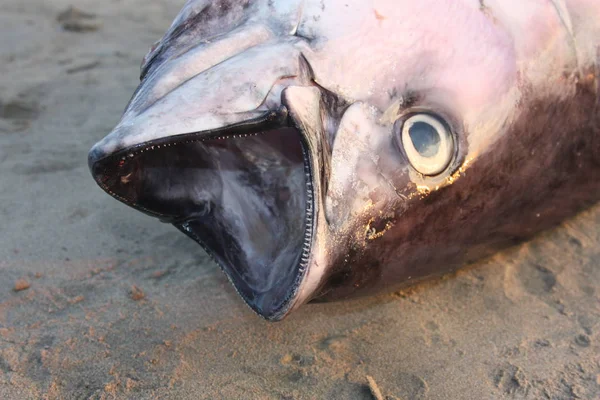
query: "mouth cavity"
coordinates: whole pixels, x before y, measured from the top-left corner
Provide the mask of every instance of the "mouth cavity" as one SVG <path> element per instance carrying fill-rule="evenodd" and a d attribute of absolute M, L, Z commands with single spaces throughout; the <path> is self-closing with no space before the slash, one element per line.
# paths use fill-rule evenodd
<path fill-rule="evenodd" d="M 269 320 L 281 319 L 291 307 L 308 263 L 313 227 L 313 185 L 308 150 L 302 135 L 297 129 L 267 118 L 258 123 L 229 128 L 225 131 L 180 135 L 151 142 L 95 160 L 90 159 L 90 168 L 97 183 L 107 192 L 119 200 L 141 211 L 173 224 L 205 248 L 226 273 L 239 293 L 255 312 Z"/>

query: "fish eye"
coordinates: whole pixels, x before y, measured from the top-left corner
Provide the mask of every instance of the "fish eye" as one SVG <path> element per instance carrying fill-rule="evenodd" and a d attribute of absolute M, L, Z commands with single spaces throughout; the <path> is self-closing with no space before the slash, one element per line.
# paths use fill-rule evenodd
<path fill-rule="evenodd" d="M 411 116 L 404 120 L 401 129 L 401 144 L 409 162 L 416 171 L 424 175 L 431 176 L 437 175 L 445 171 L 452 159 L 454 154 L 454 143 L 453 136 L 445 121 L 438 117 L 425 113 L 419 113 Z"/>

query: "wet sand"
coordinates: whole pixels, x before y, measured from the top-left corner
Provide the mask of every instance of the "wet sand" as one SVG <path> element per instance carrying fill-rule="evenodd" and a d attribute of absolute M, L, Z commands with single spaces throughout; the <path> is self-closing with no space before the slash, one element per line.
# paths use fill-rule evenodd
<path fill-rule="evenodd" d="M 0 10 L 0 236 L 0 399 L 160 398 L 195 399 L 431 399 L 598 399 L 600 390 L 600 206 L 529 242 L 455 274 L 397 293 L 348 302 L 306 306 L 281 323 L 266 323 L 254 315 L 240 300 L 224 276 L 196 244 L 174 229 L 128 208 L 103 193 L 90 178 L 86 162 L 87 150 L 114 126 L 136 86 L 140 62 L 148 47 L 163 34 L 183 2 L 171 0 L 82 0 L 72 4 L 98 17 L 57 21 L 57 16 L 73 3 L 61 0 L 2 0 Z"/>

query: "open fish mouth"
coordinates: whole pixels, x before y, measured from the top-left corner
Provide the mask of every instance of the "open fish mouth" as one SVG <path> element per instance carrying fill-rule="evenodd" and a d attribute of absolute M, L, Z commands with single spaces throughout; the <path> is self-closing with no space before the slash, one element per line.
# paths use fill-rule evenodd
<path fill-rule="evenodd" d="M 204 247 L 225 272 L 240 294 L 255 312 L 267 319 L 278 320 L 291 308 L 308 264 L 313 230 L 313 184 L 309 150 L 302 133 L 290 123 L 285 108 L 255 120 L 213 131 L 176 135 L 144 143 L 102 157 L 90 152 L 90 168 L 97 183 L 109 194 L 132 207 L 174 225 Z"/>

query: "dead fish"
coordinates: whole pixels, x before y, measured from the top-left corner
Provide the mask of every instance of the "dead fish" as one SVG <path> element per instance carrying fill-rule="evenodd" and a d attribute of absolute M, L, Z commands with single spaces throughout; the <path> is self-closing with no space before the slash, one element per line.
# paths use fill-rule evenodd
<path fill-rule="evenodd" d="M 189 0 L 165 35 L 143 60 L 140 84 L 116 128 L 89 151 L 89 167 L 101 189 L 127 205 L 173 225 L 201 245 L 217 261 L 247 304 L 266 320 L 279 320 L 309 300 L 333 300 L 398 288 L 449 271 L 528 238 L 591 205 L 600 198 L 600 3 L 596 0 L 235 0 Z"/>

